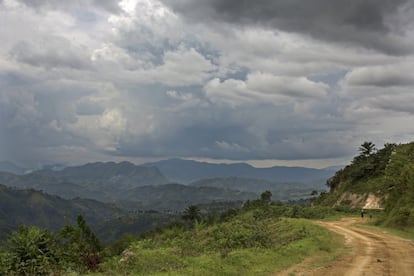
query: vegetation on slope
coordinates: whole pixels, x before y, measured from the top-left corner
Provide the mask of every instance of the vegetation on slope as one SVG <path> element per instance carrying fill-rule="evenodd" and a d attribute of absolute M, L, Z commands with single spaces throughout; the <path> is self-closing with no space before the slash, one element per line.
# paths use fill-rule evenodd
<path fill-rule="evenodd" d="M 119 238 L 123 235 L 129 233 L 141 233 L 156 227 L 162 226 L 169 223 L 177 217 L 177 214 L 171 214 L 155 212 L 135 212 L 127 213 L 112 204 L 104 203 L 95 200 L 78 198 L 69 200 L 65 199 L 39 191 L 28 189 L 21 190 L 10 188 L 0 184 L 0 241 L 5 239 L 9 233 L 15 229 L 20 225 L 36 226 L 46 228 L 51 231 L 56 231 L 68 223 L 75 223 L 78 214 L 82 214 L 91 226 L 91 228 L 97 232 L 98 237 L 105 241 L 112 241 Z"/>
<path fill-rule="evenodd" d="M 331 208 L 321 207 L 306 207 L 275 204 L 270 202 L 271 192 L 264 192 L 260 199 L 246 202 L 241 209 L 230 209 L 222 213 L 203 213 L 195 206 L 189 206 L 183 215 L 183 219 L 161 229 L 155 230 L 139 237 L 128 236 L 103 250 L 99 246 L 97 239 L 83 221 L 78 222 L 78 226 L 67 226 L 55 234 L 35 227 L 24 227 L 13 233 L 8 240 L 9 246 L 0 252 L 2 269 L 0 274 L 13 275 L 23 274 L 27 271 L 34 271 L 36 275 L 47 275 L 47 268 L 55 274 L 62 274 L 70 272 L 84 273 L 88 270 L 107 275 L 155 275 L 159 274 L 178 275 L 258 275 L 269 274 L 298 262 L 311 255 L 323 255 L 328 258 L 334 256 L 340 242 L 336 236 L 320 227 L 302 218 L 322 218 L 335 212 Z"/>
<path fill-rule="evenodd" d="M 7 241 L 5 250 L 0 252 L 0 275 L 60 275 L 64 273 L 74 272 L 83 274 L 89 271 L 96 271 L 102 259 L 102 253 L 99 241 L 86 223 L 82 216 L 78 216 L 76 226 L 68 224 L 55 234 L 43 229 L 34 226 L 30 227 L 22 225 L 19 229 L 11 234 Z"/>
<path fill-rule="evenodd" d="M 90 198 L 107 202 L 119 199 L 129 190 L 139 186 L 152 185 L 159 185 L 168 183 L 168 180 L 161 174 L 157 168 L 151 167 L 141 167 L 128 162 L 114 163 L 116 162 L 106 162 L 108 163 L 96 162 L 74 167 L 67 167 L 60 171 L 50 170 L 41 170 L 22 175 L 17 175 L 10 173 L 0 172 L 0 183 L 10 187 L 25 188 L 31 188 L 44 191 L 53 194 L 69 199 L 76 197 Z"/>
<path fill-rule="evenodd" d="M 188 207 L 184 216 L 187 220 L 187 224 L 176 223 L 141 239 L 132 241 L 122 253 L 107 260 L 101 267 L 105 274 L 148 275 L 166 274 L 171 275 L 264 275 L 269 274 L 298 262 L 307 257 L 315 254 L 333 257 L 335 253 L 335 249 L 339 247 L 339 240 L 333 234 L 310 222 L 298 217 L 321 218 L 334 213 L 333 209 L 321 207 L 306 207 L 270 204 L 269 194 L 263 193 L 261 199 L 247 202 L 241 209 L 232 209 L 220 214 L 212 213 L 202 216 L 194 206 Z"/>
<path fill-rule="evenodd" d="M 385 209 L 385 213 L 383 217 L 378 223 L 388 226 L 408 229 L 414 227 L 414 143 L 402 144 L 398 145 L 394 144 L 385 144 L 382 149 L 375 149 L 375 145 L 370 142 L 364 142 L 359 149 L 360 154 L 354 158 L 351 164 L 340 170 L 331 178 L 326 182 L 330 189 L 330 193 L 324 193 L 313 203 L 329 206 L 336 204 L 346 205 L 350 202 L 337 202 L 339 198 L 343 193 L 348 192 L 359 194 L 373 193 L 382 198 L 384 202 Z"/>
<path fill-rule="evenodd" d="M 83 214 L 88 221 L 93 224 L 97 224 L 101 222 L 124 214 L 121 210 L 109 204 L 105 204 L 97 201 L 81 199 L 67 200 L 61 198 L 57 196 L 49 195 L 42 192 L 30 189 L 22 190 L 16 190 L 0 184 L 0 240 L 13 229 L 17 228 L 20 224 L 33 225 L 45 228 L 54 231 L 59 229 L 69 222 L 73 223 L 78 214 Z"/>
<path fill-rule="evenodd" d="M 170 210 L 177 210 L 181 211 L 190 205 L 201 204 L 207 204 L 213 202 L 238 201 L 243 201 L 256 198 L 257 194 L 253 193 L 214 187 L 202 187 L 190 186 L 179 184 L 166 184 L 166 185 L 138 187 L 130 190 L 120 197 L 119 206 L 129 209 L 149 209 L 161 211 Z"/>

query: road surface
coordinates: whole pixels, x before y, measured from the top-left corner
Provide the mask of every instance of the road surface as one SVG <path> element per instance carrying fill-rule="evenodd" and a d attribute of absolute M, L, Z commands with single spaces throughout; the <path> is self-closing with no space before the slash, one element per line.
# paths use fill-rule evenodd
<path fill-rule="evenodd" d="M 405 275 L 410 276 L 414 275 L 414 241 L 408 240 L 383 232 L 379 232 L 364 228 L 353 226 L 356 222 L 361 222 L 361 219 L 355 218 L 346 218 L 338 221 L 328 222 L 318 222 L 318 224 L 345 237 L 346 246 L 350 248 L 350 252 L 337 261 L 325 267 L 315 268 L 310 268 L 312 259 L 306 260 L 302 263 L 292 267 L 285 271 L 279 273 L 276 275 L 333 275 L 338 276 L 342 275 L 351 276 L 356 276 L 360 275 L 369 276 L 373 275 L 377 276 L 388 275 L 404 276 Z"/>

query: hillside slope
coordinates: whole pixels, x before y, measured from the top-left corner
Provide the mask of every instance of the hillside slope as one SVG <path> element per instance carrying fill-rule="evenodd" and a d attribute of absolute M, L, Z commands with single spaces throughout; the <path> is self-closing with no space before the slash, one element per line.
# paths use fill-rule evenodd
<path fill-rule="evenodd" d="M 182 210 L 190 205 L 203 204 L 214 202 L 241 201 L 257 198 L 257 194 L 248 192 L 212 187 L 198 187 L 179 184 L 166 184 L 167 185 L 137 187 L 129 190 L 124 194 L 119 202 L 120 206 L 130 209 L 150 209 L 162 211 L 169 210 Z"/>
<path fill-rule="evenodd" d="M 80 199 L 67 200 L 62 198 L 31 189 L 22 190 L 12 189 L 0 184 L 0 240 L 4 238 L 10 231 L 16 229 L 20 224 L 33 225 L 46 228 L 53 230 L 61 229 L 66 223 L 74 223 L 78 214 L 82 214 L 91 225 L 95 225 L 104 221 L 114 218 L 123 214 L 121 210 L 111 205 L 102 203 L 94 200 Z"/>
<path fill-rule="evenodd" d="M 77 197 L 90 198 L 102 201 L 113 201 L 118 199 L 120 194 L 124 193 L 128 190 L 139 186 L 152 185 L 159 185 L 168 183 L 168 180 L 154 167 L 140 167 L 128 162 L 115 163 L 111 162 L 104 163 L 100 162 L 90 163 L 81 166 L 69 167 L 59 171 L 51 170 L 40 170 L 28 174 L 20 175 L 4 172 L 0 172 L 0 183 L 10 187 L 25 188 L 32 188 L 38 190 L 42 190 L 48 193 L 53 194 L 69 199 Z"/>
<path fill-rule="evenodd" d="M 360 146 L 360 154 L 354 158 L 350 165 L 341 170 L 337 171 L 335 175 L 326 182 L 330 188 L 330 192 L 323 194 L 313 203 L 330 206 L 343 205 L 353 207 L 366 208 L 369 201 L 377 201 L 378 208 L 385 208 L 385 215 L 383 221 L 383 225 L 396 226 L 402 228 L 409 228 L 414 227 L 414 143 L 402 144 L 398 145 L 394 144 L 387 144 L 381 149 L 376 150 L 374 145 L 370 142 L 366 142 Z"/>

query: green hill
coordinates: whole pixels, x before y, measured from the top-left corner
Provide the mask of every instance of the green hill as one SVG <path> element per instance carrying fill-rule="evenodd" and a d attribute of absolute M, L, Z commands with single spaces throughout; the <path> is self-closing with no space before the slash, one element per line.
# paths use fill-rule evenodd
<path fill-rule="evenodd" d="M 165 184 L 167 185 L 137 187 L 129 190 L 120 196 L 119 205 L 127 209 L 150 209 L 163 211 L 168 210 L 184 210 L 188 205 L 204 204 L 213 202 L 242 201 L 257 198 L 257 194 L 251 192 L 247 192 L 213 187 L 202 187 L 190 186 L 179 184 Z"/>
<path fill-rule="evenodd" d="M 128 162 L 115 163 L 111 162 L 104 163 L 100 162 L 96 162 L 74 167 L 68 167 L 60 171 L 48 170 L 40 170 L 28 174 L 18 175 L 12 173 L 0 172 L 0 183 L 11 187 L 24 188 L 30 188 L 44 191 L 48 193 L 57 195 L 67 199 L 71 199 L 76 197 L 89 198 L 101 201 L 111 202 L 115 201 L 128 190 L 136 187 L 148 185 L 159 185 L 168 183 L 168 180 L 154 167 L 140 167 Z"/>
<path fill-rule="evenodd" d="M 414 227 L 414 143 L 402 144 L 398 145 L 394 144 L 386 144 L 382 149 L 375 149 L 375 145 L 369 142 L 366 142 L 359 147 L 360 154 L 356 156 L 350 164 L 344 168 L 336 172 L 334 176 L 326 182 L 331 192 L 323 194 L 313 203 L 330 206 L 336 206 L 340 205 L 370 209 L 384 209 L 385 213 L 384 217 L 381 222 L 385 225 L 390 226 L 396 226 L 402 228 L 409 228 Z"/>
<path fill-rule="evenodd" d="M 57 230 L 63 227 L 67 223 L 74 223 L 78 214 L 82 214 L 92 225 L 96 225 L 100 223 L 123 214 L 123 211 L 111 205 L 102 203 L 94 200 L 84 199 L 79 198 L 71 200 L 67 200 L 60 197 L 47 194 L 31 189 L 19 190 L 0 185 L 0 239 L 3 239 L 10 231 L 15 229 L 21 224 L 38 226 L 52 230 Z"/>
<path fill-rule="evenodd" d="M 171 214 L 155 212 L 141 212 L 128 213 L 112 204 L 104 203 L 95 200 L 79 198 L 69 199 L 64 199 L 58 196 L 47 194 L 43 192 L 32 189 L 20 189 L 10 188 L 0 184 L 0 241 L 7 237 L 10 232 L 16 229 L 20 225 L 38 226 L 53 231 L 60 229 L 68 223 L 74 223 L 78 215 L 82 214 L 100 239 L 105 242 L 117 239 L 126 234 L 138 234 L 166 224 L 177 218 L 178 214 Z"/>

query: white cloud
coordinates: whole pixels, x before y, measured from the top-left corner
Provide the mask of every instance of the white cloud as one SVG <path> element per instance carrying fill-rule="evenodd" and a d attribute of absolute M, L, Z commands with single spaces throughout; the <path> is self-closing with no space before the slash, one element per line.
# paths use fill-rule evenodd
<path fill-rule="evenodd" d="M 235 106 L 246 103 L 271 103 L 277 106 L 313 98 L 319 98 L 327 95 L 328 86 L 321 82 L 314 82 L 304 77 L 297 77 L 277 76 L 265 73 L 253 73 L 248 75 L 246 81 L 229 79 L 221 81 L 217 78 L 210 81 L 205 87 L 205 92 L 208 98 L 214 102 L 223 102 Z"/>
<path fill-rule="evenodd" d="M 165 52 L 162 64 L 151 69 L 137 72 L 137 76 L 144 82 L 156 83 L 157 82 L 168 85 L 173 86 L 198 85 L 202 85 L 205 80 L 209 79 L 216 68 L 213 64 L 193 48 L 188 49 L 184 47 L 180 47 L 175 51 L 169 51 Z"/>
<path fill-rule="evenodd" d="M 359 67 L 354 69 L 348 73 L 345 77 L 345 81 L 347 85 L 354 86 L 372 86 L 381 87 L 404 86 L 414 86 L 414 62 L 401 61 L 403 62 L 390 65 L 374 66 L 369 66 Z"/>

